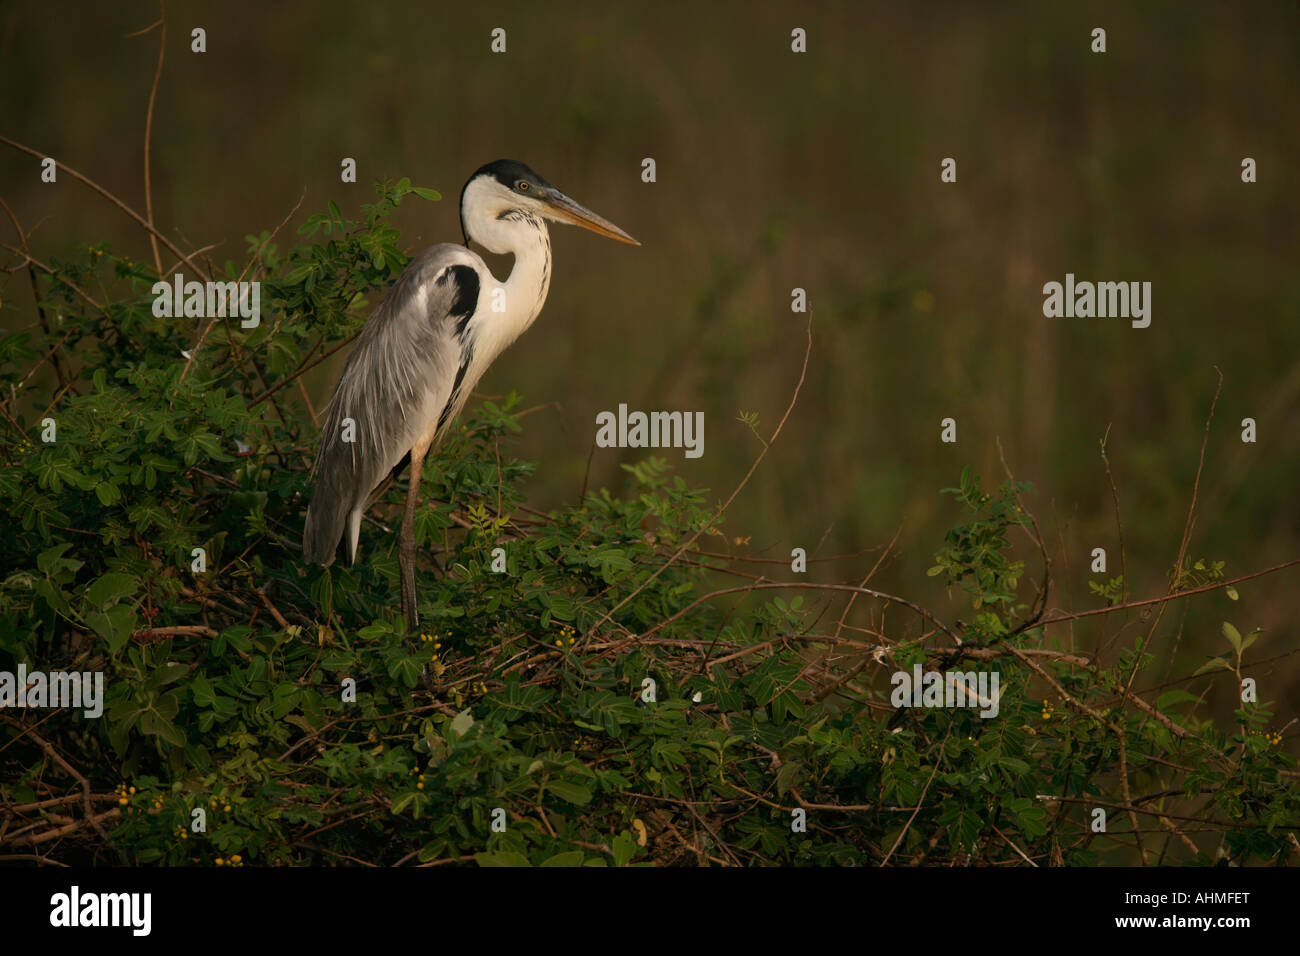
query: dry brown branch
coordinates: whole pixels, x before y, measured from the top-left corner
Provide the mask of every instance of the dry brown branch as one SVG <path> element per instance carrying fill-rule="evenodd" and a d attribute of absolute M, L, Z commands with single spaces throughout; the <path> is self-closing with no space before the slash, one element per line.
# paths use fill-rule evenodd
<path fill-rule="evenodd" d="M 796 404 L 806 377 L 812 346 L 812 313 L 809 312 L 806 332 L 807 344 L 799 377 L 786 410 L 769 439 L 765 441 L 763 447 L 740 482 L 723 504 L 719 506 L 709 524 L 696 530 L 680 547 L 673 557 L 661 564 L 650 576 L 607 612 L 590 629 L 595 632 L 623 607 L 638 595 L 691 548 L 708 527 L 720 520 L 749 481 L 781 432 Z"/>
<path fill-rule="evenodd" d="M 194 262 L 164 235 L 153 227 L 147 220 L 116 196 L 81 173 L 61 161 L 55 160 L 57 168 L 64 171 L 96 192 L 119 208 L 149 233 L 154 236 L 193 272 L 205 280 L 211 279 L 208 273 Z M 39 159 L 53 158 L 38 151 L 0 135 L 0 143 Z"/>
<path fill-rule="evenodd" d="M 162 73 L 165 54 L 167 32 L 164 0 L 159 0 L 160 14 L 159 20 L 140 31 L 127 35 L 128 38 L 147 34 L 156 26 L 161 28 L 157 66 L 151 87 L 146 116 L 143 153 L 146 218 L 151 230 L 154 224 L 151 175 L 151 135 L 155 103 Z M 151 231 L 150 238 L 156 273 L 159 277 L 163 275 L 160 252 L 156 236 Z"/>

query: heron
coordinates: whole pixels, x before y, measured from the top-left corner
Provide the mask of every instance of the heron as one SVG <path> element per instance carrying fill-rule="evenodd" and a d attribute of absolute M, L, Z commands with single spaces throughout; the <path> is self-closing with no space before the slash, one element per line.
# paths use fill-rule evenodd
<path fill-rule="evenodd" d="M 489 365 L 537 319 L 549 291 L 552 257 L 547 220 L 577 225 L 623 244 L 641 245 L 620 228 L 570 198 L 522 162 L 498 159 L 477 169 L 461 190 L 459 208 L 464 246 L 446 243 L 429 247 L 412 259 L 357 337 L 329 403 L 313 473 L 315 487 L 305 520 L 303 550 L 307 561 L 329 567 L 343 541 L 349 566 L 357 561 L 361 519 L 380 492 L 409 464 L 409 481 L 399 539 L 402 609 L 409 635 L 417 628 L 414 521 L 424 461 L 437 450 Z M 507 279 L 498 282 L 481 256 L 468 248 L 471 241 L 494 254 L 513 254 L 514 262 Z"/>

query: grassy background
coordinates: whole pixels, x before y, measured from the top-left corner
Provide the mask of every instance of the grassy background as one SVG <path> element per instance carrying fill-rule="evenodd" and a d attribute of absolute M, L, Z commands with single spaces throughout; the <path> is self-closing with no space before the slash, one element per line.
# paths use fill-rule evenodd
<path fill-rule="evenodd" d="M 353 212 L 378 178 L 403 176 L 443 192 L 444 203 L 403 206 L 396 220 L 410 249 L 460 237 L 455 199 L 467 174 L 490 158 L 517 157 L 643 241 L 637 250 L 557 227 L 555 281 L 542 319 L 483 379 L 483 395 L 516 389 L 537 406 L 517 453 L 542 462 L 529 491 L 539 507 L 573 500 L 582 486 L 600 409 L 701 409 L 707 414 L 704 458 L 668 457 L 689 482 L 729 494 L 758 448 L 737 412 L 758 412 L 765 436 L 783 411 L 799 370 L 802 319 L 789 313 L 790 288 L 807 288 L 815 311 L 814 351 L 804 392 L 783 436 L 731 514 L 744 551 L 781 558 L 797 545 L 831 556 L 884 544 L 902 522 L 897 558 L 876 577 L 876 585 L 942 609 L 940 586 L 923 575 L 957 510 L 938 494 L 968 462 L 989 481 L 1001 476 L 995 438 L 1018 477 L 1036 483 L 1035 512 L 1057 546 L 1055 608 L 1087 608 L 1088 552 L 1105 546 L 1118 573 L 1114 515 L 1097 442 L 1106 431 L 1123 510 L 1132 595 L 1156 595 L 1177 552 L 1217 365 L 1225 381 L 1206 455 L 1192 555 L 1226 560 L 1229 576 L 1297 556 L 1300 365 L 1296 161 L 1300 154 L 1300 15 L 1295 4 L 1009 4 L 858 4 L 474 5 L 323 2 L 306 7 L 169 2 L 167 58 L 154 119 L 155 220 L 217 261 L 241 258 L 244 234 L 273 228 L 306 190 L 299 220 L 331 199 Z M 0 13 L 0 131 L 72 165 L 143 209 L 143 119 L 157 58 L 157 37 L 124 38 L 157 18 L 156 6 L 10 2 Z M 32 247 L 37 256 L 108 237 L 146 259 L 148 243 L 121 214 L 71 180 L 44 186 L 30 157 L 0 150 L 0 191 L 26 226 L 41 222 Z M 1220 649 L 1219 621 L 1266 628 L 1261 657 L 1293 648 L 1299 606 L 1293 573 L 1243 586 L 1240 607 L 1217 594 L 1177 609 L 1188 663 Z M 1069 272 L 1083 279 L 1152 281 L 1153 323 L 1144 331 L 1117 320 L 1043 318 L 1041 286 Z M 1291 658 L 1261 673 L 1285 714 L 1300 708 L 1300 672 Z M 587 484 L 618 484 L 637 451 L 596 450 Z M 820 580 L 860 579 L 875 557 L 871 554 L 813 566 Z M 29 323 L 32 304 L 15 281 L 0 311 L 0 327 Z M 341 366 L 342 353 L 307 382 L 320 409 Z M 959 444 L 938 442 L 940 418 L 958 419 Z M 337 181 L 342 156 L 358 159 L 357 185 Z M 508 30 L 508 54 L 489 54 L 489 30 Z M 791 27 L 808 30 L 809 53 L 789 52 Z M 957 158 L 958 184 L 940 184 L 939 161 Z M 188 52 L 191 27 L 207 29 L 207 54 Z M 1242 156 L 1258 160 L 1259 183 L 1240 183 Z M 1109 53 L 1089 52 L 1092 27 L 1107 28 Z M 1238 422 L 1257 419 L 1259 444 L 1242 445 Z M 640 161 L 656 158 L 659 182 L 640 183 Z M 34 381 L 29 402 L 49 400 L 49 381 Z M 1073 637 L 1087 647 L 1098 632 L 1080 625 Z"/>

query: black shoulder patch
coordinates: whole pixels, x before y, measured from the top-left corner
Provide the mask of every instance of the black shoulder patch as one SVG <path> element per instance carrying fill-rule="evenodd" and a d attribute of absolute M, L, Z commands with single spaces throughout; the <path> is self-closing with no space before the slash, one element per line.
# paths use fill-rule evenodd
<path fill-rule="evenodd" d="M 462 331 L 463 327 L 476 308 L 480 290 L 480 281 L 476 270 L 470 266 L 461 264 L 448 267 L 437 280 L 436 284 L 441 287 L 446 285 L 449 281 L 454 282 L 456 289 L 456 294 L 449 310 L 449 314 L 460 319 L 457 325 L 458 333 Z"/>

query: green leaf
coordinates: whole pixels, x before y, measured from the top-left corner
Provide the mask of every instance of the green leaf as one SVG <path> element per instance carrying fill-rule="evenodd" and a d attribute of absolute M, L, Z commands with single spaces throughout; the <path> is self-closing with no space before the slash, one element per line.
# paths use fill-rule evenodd
<path fill-rule="evenodd" d="M 1222 625 L 1222 632 L 1239 656 L 1242 650 L 1242 639 L 1238 630 L 1230 623 L 1225 621 Z"/>
<path fill-rule="evenodd" d="M 110 572 L 103 575 L 88 587 L 86 591 L 86 599 L 91 605 L 102 608 L 119 599 L 134 592 L 138 583 L 136 578 L 127 574 L 116 572 Z"/>
<path fill-rule="evenodd" d="M 394 800 L 391 807 L 392 811 L 395 815 L 401 814 L 411 803 L 417 795 L 419 791 L 410 791 L 401 795 Z"/>
<path fill-rule="evenodd" d="M 113 628 L 112 623 L 105 613 L 98 611 L 92 611 L 85 615 L 86 623 L 98 634 L 112 644 L 113 640 Z"/>
<path fill-rule="evenodd" d="M 464 736 L 474 724 L 474 720 L 469 709 L 459 712 L 451 722 L 451 730 L 458 736 Z"/>
<path fill-rule="evenodd" d="M 636 852 L 637 846 L 635 838 L 628 831 L 623 831 L 613 839 L 611 848 L 616 866 L 624 866 L 632 859 Z"/>
<path fill-rule="evenodd" d="M 1209 659 L 1194 672 L 1192 676 L 1198 676 L 1216 669 L 1233 670 L 1232 666 L 1226 659 L 1219 657 L 1215 657 Z"/>
<path fill-rule="evenodd" d="M 160 737 L 176 746 L 185 746 L 185 735 L 162 713 L 152 708 L 140 712 L 139 727 L 142 733 Z"/>
<path fill-rule="evenodd" d="M 580 850 L 560 853 L 550 857 L 543 861 L 540 865 L 542 867 L 571 867 L 583 865 L 584 853 Z"/>
<path fill-rule="evenodd" d="M 117 485 L 110 482 L 100 482 L 95 485 L 94 490 L 101 504 L 108 506 L 114 505 L 121 500 L 121 492 Z"/>
<path fill-rule="evenodd" d="M 424 845 L 419 852 L 418 857 L 419 862 L 425 863 L 435 859 L 446 849 L 447 843 L 446 839 L 438 839 L 430 842 Z"/>
<path fill-rule="evenodd" d="M 160 688 L 183 678 L 189 674 L 189 667 L 185 664 L 177 662 L 171 662 L 163 665 L 152 673 L 144 685 L 151 689 Z"/>
<path fill-rule="evenodd" d="M 318 270 L 318 265 L 313 262 L 309 261 L 300 265 L 286 274 L 282 281 L 286 285 L 296 285 L 301 283 Z"/>
<path fill-rule="evenodd" d="M 214 704 L 217 698 L 210 681 L 203 674 L 196 674 L 189 686 L 195 704 L 201 707 L 209 707 Z"/>
<path fill-rule="evenodd" d="M 776 781 L 778 796 L 784 796 L 803 768 L 802 764 L 796 761 L 788 761 L 783 763 L 778 771 Z"/>
<path fill-rule="evenodd" d="M 37 557 L 37 567 L 43 574 L 50 575 L 60 564 L 65 566 L 72 565 L 73 570 L 81 566 L 81 562 L 77 562 L 62 557 L 62 553 L 72 545 L 68 542 L 64 542 L 41 552 Z"/>
<path fill-rule="evenodd" d="M 546 789 L 567 802 L 579 805 L 584 805 L 590 802 L 592 798 L 591 790 L 582 785 L 562 780 L 551 780 L 546 785 Z"/>
<path fill-rule="evenodd" d="M 396 657 L 389 662 L 388 671 L 391 677 L 399 680 L 409 688 L 414 688 L 418 682 L 422 669 L 422 664 L 416 657 L 401 655 Z"/>
<path fill-rule="evenodd" d="M 99 611 L 91 611 L 86 614 L 86 622 L 95 632 L 105 639 L 111 653 L 116 653 L 125 645 L 136 625 L 136 615 L 128 606 L 118 605 L 105 612 Z"/>
<path fill-rule="evenodd" d="M 410 191 L 419 197 L 431 201 L 437 201 L 441 199 L 440 193 L 430 188 L 424 187 L 412 187 Z"/>
<path fill-rule="evenodd" d="M 1183 690 L 1172 690 L 1163 694 L 1158 698 L 1156 703 L 1157 709 L 1164 711 L 1177 704 L 1190 702 L 1195 703 L 1199 698 Z"/>

